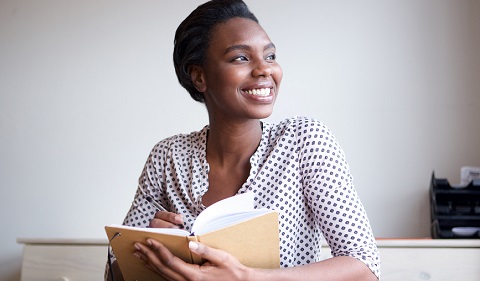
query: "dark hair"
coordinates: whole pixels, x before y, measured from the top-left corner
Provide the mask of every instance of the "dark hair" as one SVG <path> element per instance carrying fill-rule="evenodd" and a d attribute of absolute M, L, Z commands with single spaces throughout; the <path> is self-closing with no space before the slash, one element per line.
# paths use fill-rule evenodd
<path fill-rule="evenodd" d="M 194 100 L 204 103 L 204 97 L 202 93 L 197 91 L 193 84 L 189 71 L 190 65 L 203 65 L 205 60 L 206 54 L 210 39 L 212 29 L 217 24 L 225 22 L 233 18 L 237 17 L 250 19 L 258 23 L 257 19 L 244 2 L 240 0 L 212 0 L 199 6 L 180 24 L 175 33 L 173 59 L 176 74 L 180 84 L 186 89 Z"/>

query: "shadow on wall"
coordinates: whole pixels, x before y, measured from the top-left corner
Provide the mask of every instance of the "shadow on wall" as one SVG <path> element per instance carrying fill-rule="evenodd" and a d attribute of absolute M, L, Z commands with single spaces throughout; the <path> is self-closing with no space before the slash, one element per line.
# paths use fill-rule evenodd
<path fill-rule="evenodd" d="M 6 279 L 2 279 L 2 281 L 20 281 L 21 279 L 21 269 L 19 269 L 11 272 L 6 273 L 1 277 Z M 5 265 L 7 266 L 0 266 L 3 267 L 9 267 L 9 265 Z M 13 265 L 16 266 L 17 266 L 17 264 Z"/>

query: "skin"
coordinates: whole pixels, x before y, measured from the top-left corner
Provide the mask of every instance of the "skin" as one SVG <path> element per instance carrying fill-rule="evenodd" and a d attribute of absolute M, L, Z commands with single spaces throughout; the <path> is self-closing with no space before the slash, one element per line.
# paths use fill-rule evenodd
<path fill-rule="evenodd" d="M 209 189 L 202 199 L 203 204 L 207 206 L 219 200 L 235 195 L 248 176 L 250 169 L 249 159 L 256 149 L 261 139 L 262 131 L 259 119 L 265 118 L 271 115 L 278 92 L 282 76 L 282 69 L 275 60 L 275 47 L 261 27 L 251 20 L 237 18 L 216 26 L 207 53 L 207 61 L 205 65 L 193 67 L 192 78 L 197 89 L 204 94 L 209 117 L 210 128 L 207 145 L 207 160 L 211 168 L 209 175 Z M 249 89 L 269 88 L 271 93 L 267 96 L 256 96 L 246 93 Z"/>
<path fill-rule="evenodd" d="M 209 174 L 209 190 L 203 197 L 203 203 L 207 206 L 235 194 L 247 178 L 250 168 L 249 159 L 258 146 L 262 133 L 260 120 L 271 115 L 282 77 L 282 70 L 275 60 L 275 47 L 264 30 L 256 23 L 248 19 L 234 18 L 216 26 L 207 53 L 207 62 L 203 65 L 192 66 L 190 70 L 192 79 L 197 89 L 204 94 L 209 117 L 210 127 L 207 146 L 207 157 L 211 170 Z M 233 256 L 224 251 L 208 247 L 200 243 L 190 242 L 190 250 L 202 256 L 207 262 L 201 265 L 188 264 L 176 257 L 158 241 L 150 239 L 144 243 L 136 242 L 134 255 L 144 261 L 146 266 L 167 280 L 327 280 L 377 280 L 374 274 L 360 261 L 351 257 L 336 257 L 312 264 L 290 268 L 274 269 L 258 269 L 245 267 Z M 159 211 L 149 225 L 153 227 L 178 227 L 182 222 L 181 215 Z M 271 89 L 270 95 L 265 97 L 256 97 L 248 94 L 247 90 L 267 87 Z"/>

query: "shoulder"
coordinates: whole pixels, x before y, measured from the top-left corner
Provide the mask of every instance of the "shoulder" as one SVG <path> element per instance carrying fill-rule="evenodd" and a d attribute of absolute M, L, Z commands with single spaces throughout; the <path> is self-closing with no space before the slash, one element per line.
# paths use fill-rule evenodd
<path fill-rule="evenodd" d="M 207 125 L 202 130 L 193 132 L 186 134 L 177 134 L 164 139 L 155 144 L 155 145 L 152 149 L 151 154 L 176 153 L 192 153 L 201 149 L 202 145 L 205 145 L 206 139 Z"/>
<path fill-rule="evenodd" d="M 268 124 L 266 125 L 270 131 L 271 134 L 278 135 L 289 134 L 294 137 L 300 141 L 310 138 L 330 137 L 331 133 L 330 129 L 322 122 L 314 118 L 301 116 L 297 116 L 288 118 L 276 124 Z"/>
<path fill-rule="evenodd" d="M 339 143 L 329 128 L 322 122 L 314 118 L 306 117 L 293 117 L 284 120 L 275 125 L 270 125 L 269 139 L 270 143 L 274 142 L 279 143 L 290 143 L 296 147 L 297 151 L 305 155 L 312 155 L 312 159 L 317 158 L 312 154 L 318 154 L 317 159 L 319 154 L 325 158 L 330 159 L 332 155 L 325 155 L 330 153 L 340 157 L 344 157 L 344 153 Z"/>

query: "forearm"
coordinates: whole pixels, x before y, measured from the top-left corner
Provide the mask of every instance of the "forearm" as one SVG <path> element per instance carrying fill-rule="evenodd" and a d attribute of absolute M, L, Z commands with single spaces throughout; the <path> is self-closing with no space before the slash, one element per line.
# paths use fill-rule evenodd
<path fill-rule="evenodd" d="M 266 269 L 252 269 L 249 273 L 249 281 L 277 280 L 278 281 L 302 280 L 307 281 L 311 280 L 320 281 L 351 281 L 355 280 L 370 281 L 378 281 L 377 277 L 372 272 L 364 263 L 354 258 L 344 256 L 342 257 L 335 257 L 320 262 L 296 267 L 270 270 Z"/>

